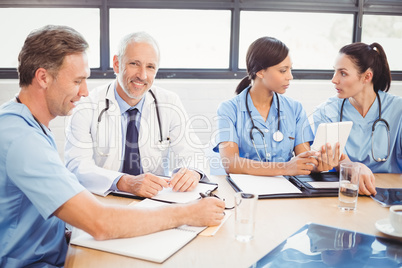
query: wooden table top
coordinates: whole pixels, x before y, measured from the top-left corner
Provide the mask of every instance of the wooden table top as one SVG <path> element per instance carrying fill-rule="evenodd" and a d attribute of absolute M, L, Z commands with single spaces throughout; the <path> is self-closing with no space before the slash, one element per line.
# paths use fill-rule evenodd
<path fill-rule="evenodd" d="M 160 264 L 100 251 L 77 246 L 70 245 L 66 260 L 65 267 L 172 267 L 248 267 L 254 263 L 307 223 L 312 222 L 384 237 L 388 237 L 376 229 L 375 222 L 388 217 L 389 209 L 381 206 L 369 197 L 365 196 L 358 196 L 357 210 L 353 212 L 339 210 L 337 197 L 299 198 L 287 198 L 258 200 L 254 239 L 250 242 L 244 243 L 236 241 L 234 237 L 234 214 L 228 219 L 214 237 L 199 236 L 169 258 L 164 263 Z M 211 180 L 220 184 L 216 194 L 225 200 L 227 208 L 234 205 L 233 197 L 234 191 L 223 176 L 213 176 Z M 402 174 L 376 174 L 376 186 L 386 188 L 402 188 Z M 111 196 L 97 198 L 101 201 L 110 204 L 129 205 L 134 199 Z"/>

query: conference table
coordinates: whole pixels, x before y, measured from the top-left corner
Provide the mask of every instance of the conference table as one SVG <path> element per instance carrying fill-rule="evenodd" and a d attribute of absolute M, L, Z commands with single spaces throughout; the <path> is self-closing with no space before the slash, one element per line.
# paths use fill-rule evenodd
<path fill-rule="evenodd" d="M 253 240 L 247 243 L 235 241 L 234 232 L 234 211 L 213 237 L 198 236 L 168 259 L 164 263 L 160 264 L 100 251 L 73 245 L 69 245 L 65 267 L 172 267 L 249 267 L 306 224 L 311 223 L 316 223 L 374 235 L 384 237 L 390 237 L 376 229 L 375 225 L 376 221 L 389 217 L 389 208 L 383 207 L 368 196 L 359 196 L 356 211 L 343 211 L 338 208 L 338 197 L 292 198 L 266 199 L 258 200 L 255 227 L 255 236 Z M 210 180 L 218 183 L 219 187 L 215 192 L 220 198 L 224 198 L 228 208 L 234 205 L 234 191 L 223 176 L 212 176 Z M 388 188 L 402 188 L 402 174 L 375 174 L 377 187 Z M 101 197 L 97 196 L 100 201 L 109 204 L 116 204 L 127 205 L 135 201 L 129 198 L 113 196 Z M 402 238 L 393 238 L 398 240 L 402 242 Z"/>

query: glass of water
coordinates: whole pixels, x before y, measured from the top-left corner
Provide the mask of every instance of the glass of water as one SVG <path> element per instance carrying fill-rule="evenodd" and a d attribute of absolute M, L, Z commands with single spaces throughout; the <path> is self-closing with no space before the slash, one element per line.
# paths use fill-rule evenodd
<path fill-rule="evenodd" d="M 255 218 L 257 199 L 258 201 L 258 195 L 250 193 L 237 192 L 239 193 L 235 193 L 235 236 L 237 240 L 243 242 L 247 242 L 253 239 L 254 233 Z"/>
<path fill-rule="evenodd" d="M 339 194 L 338 196 L 339 200 L 338 207 L 343 210 L 356 210 L 359 188 L 360 166 L 359 164 L 351 162 L 341 163 L 340 167 L 339 188 Z"/>

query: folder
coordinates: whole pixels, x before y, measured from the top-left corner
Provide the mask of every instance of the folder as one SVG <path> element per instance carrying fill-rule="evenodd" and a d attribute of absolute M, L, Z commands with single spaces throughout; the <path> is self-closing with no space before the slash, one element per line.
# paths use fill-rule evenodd
<path fill-rule="evenodd" d="M 309 175 L 287 176 L 277 176 L 273 177 L 265 176 L 258 176 L 239 174 L 231 174 L 226 177 L 227 180 L 236 192 L 250 192 L 258 195 L 259 199 L 303 197 L 325 197 L 338 196 L 339 182 L 339 172 L 324 172 L 322 173 L 313 173 Z"/>
<path fill-rule="evenodd" d="M 402 267 L 402 246 L 401 242 L 393 239 L 375 236 L 354 231 L 323 225 L 312 223 L 308 223 L 251 266 L 249 266 L 254 268 L 271 267 L 342 267 Z"/>

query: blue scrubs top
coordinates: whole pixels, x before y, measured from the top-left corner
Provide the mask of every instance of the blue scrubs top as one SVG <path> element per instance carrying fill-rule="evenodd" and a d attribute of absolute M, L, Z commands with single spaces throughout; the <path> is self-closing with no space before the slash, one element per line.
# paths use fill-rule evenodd
<path fill-rule="evenodd" d="M 218 134 L 216 137 L 214 151 L 219 153 L 219 143 L 229 141 L 234 142 L 238 145 L 240 157 L 260 161 L 256 151 L 257 150 L 263 161 L 274 162 L 287 162 L 292 158 L 295 145 L 307 142 L 311 143 L 314 138 L 312 131 L 305 112 L 301 104 L 293 99 L 278 94 L 280 106 L 280 129 L 284 137 L 282 141 L 278 142 L 273 140 L 273 133 L 278 130 L 278 113 L 277 100 L 274 95 L 273 100 L 266 122 L 265 122 L 253 103 L 250 95 L 248 94 L 247 102 L 255 125 L 264 133 L 264 138 L 256 129 L 252 132 L 254 138 L 256 149 L 254 147 L 250 138 L 250 131 L 252 127 L 252 123 L 245 104 L 247 92 L 249 88 L 245 88 L 241 93 L 230 100 L 221 103 L 218 109 Z M 268 155 L 265 154 L 263 138 L 265 139 Z"/>
<path fill-rule="evenodd" d="M 67 201 L 85 188 L 79 183 L 75 176 L 66 169 L 58 154 L 53 134 L 44 126 L 45 134 L 33 117 L 27 107 L 12 100 L 0 107 L 0 231 L 0 267 L 23 267 L 31 265 L 41 267 L 63 266 L 68 248 L 65 237 L 65 223 L 52 214 Z"/>
<path fill-rule="evenodd" d="M 348 100 L 345 101 L 343 112 L 343 121 L 353 121 L 353 126 L 347 142 L 345 146 L 345 153 L 350 157 L 351 161 L 360 162 L 367 166 L 375 173 L 402 173 L 402 97 L 392 95 L 385 92 L 379 91 L 382 110 L 382 118 L 388 122 L 390 129 L 390 154 L 387 162 L 375 162 L 372 156 L 372 140 L 373 142 L 373 150 L 375 158 L 385 158 L 387 154 L 388 142 L 388 135 L 384 124 L 380 122 L 376 124 L 373 140 L 371 135 L 373 123 L 379 118 L 379 107 L 377 99 L 373 103 L 365 117 L 362 117 L 360 113 L 354 108 Z M 339 122 L 341 107 L 343 100 L 335 96 L 324 103 L 320 105 L 314 113 L 314 122 L 316 130 L 320 123 L 333 122 Z"/>

